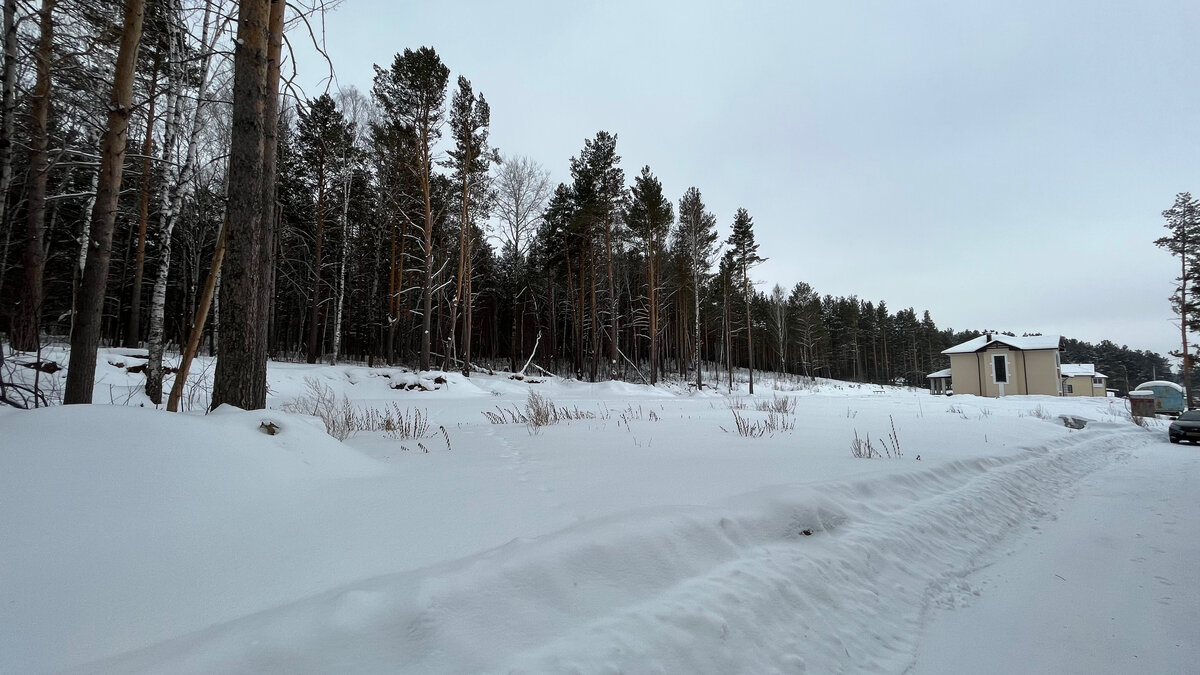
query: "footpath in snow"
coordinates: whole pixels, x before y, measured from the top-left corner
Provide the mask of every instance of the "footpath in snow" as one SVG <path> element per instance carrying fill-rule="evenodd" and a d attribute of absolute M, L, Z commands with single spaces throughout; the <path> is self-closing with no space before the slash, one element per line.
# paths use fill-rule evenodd
<path fill-rule="evenodd" d="M 612 383 L 594 385 L 550 379 L 531 384 L 498 377 L 418 376 L 401 370 L 271 364 L 272 407 L 294 409 L 316 382 L 360 412 L 395 405 L 430 422 L 418 439 L 365 431 L 338 443 L 315 418 L 278 410 L 174 415 L 137 406 L 137 378 L 126 378 L 116 354 L 100 361 L 97 386 L 130 404 L 0 413 L 0 672 L 169 673 L 582 673 L 962 672 L 967 659 L 941 645 L 975 643 L 1033 605 L 1014 604 L 1028 585 L 1005 581 L 1046 570 L 1039 560 L 1055 554 L 1054 571 L 1097 597 L 1126 593 L 1121 614 L 1090 609 L 1072 627 L 1137 616 L 1141 636 L 1179 635 L 1178 652 L 1195 661 L 1200 624 L 1183 584 L 1182 567 L 1153 567 L 1155 548 L 1196 565 L 1194 501 L 1158 501 L 1157 482 L 1182 495 L 1197 466 L 1186 448 L 1167 447 L 1164 427 L 1143 429 L 1123 417 L 1119 403 L 1098 399 L 931 397 L 927 393 L 824 382 L 734 397 Z M 532 391 L 551 399 L 572 419 L 538 429 L 510 422 Z M 1074 541 L 1092 534 L 1076 510 L 1115 520 L 1108 555 Z M 783 428 L 755 439 L 736 434 L 735 416 L 763 423 L 784 397 Z M 852 458 L 855 434 L 890 448 L 890 458 Z M 1140 569 L 1178 585 L 1172 595 L 1158 579 L 1137 590 L 1118 584 Z M 1086 631 L 1076 638 L 1092 654 L 1121 631 Z M 1114 655 L 1089 672 L 1130 672 Z M 1061 413 L 1092 419 L 1083 431 L 1062 426 Z M 1162 517 L 1158 529 L 1134 523 L 1146 508 Z M 1047 639 L 1042 656 L 1078 661 Z M 1141 564 L 1125 537 L 1131 530 L 1145 547 Z M 995 665 L 1009 657 L 998 648 L 975 658 Z M 1113 497 L 1107 510 L 1087 503 L 1091 494 Z M 1131 561 L 1115 568 L 1100 563 L 1119 555 Z"/>
<path fill-rule="evenodd" d="M 966 604 L 936 614 L 925 629 L 912 675 L 937 675 L 946 673 L 1007 674 L 1178 673 L 1195 672 L 1200 661 L 1200 588 L 1195 578 L 1200 557 L 1200 499 L 1196 498 L 1200 471 L 1200 448 L 1170 445 L 1165 440 L 1120 454 L 1116 462 L 1082 479 L 1052 518 L 1039 521 L 1002 558 L 964 578 L 956 601 Z"/>

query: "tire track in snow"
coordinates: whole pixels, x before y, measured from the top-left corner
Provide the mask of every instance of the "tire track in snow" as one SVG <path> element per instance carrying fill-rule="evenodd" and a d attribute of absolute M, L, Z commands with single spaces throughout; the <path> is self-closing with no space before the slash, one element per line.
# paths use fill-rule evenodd
<path fill-rule="evenodd" d="M 476 556 L 414 572 L 378 577 L 93 666 L 105 672 L 435 672 L 663 672 L 726 673 L 902 671 L 912 660 L 928 607 L 965 591 L 962 578 L 988 561 L 988 555 L 1019 527 L 1046 516 L 1079 479 L 1118 458 L 1126 449 L 1153 440 L 1146 431 L 1101 423 L 1053 444 L 1004 457 L 953 462 L 878 479 L 764 489 L 708 507 L 646 509 L 592 521 L 529 541 L 519 541 Z"/>

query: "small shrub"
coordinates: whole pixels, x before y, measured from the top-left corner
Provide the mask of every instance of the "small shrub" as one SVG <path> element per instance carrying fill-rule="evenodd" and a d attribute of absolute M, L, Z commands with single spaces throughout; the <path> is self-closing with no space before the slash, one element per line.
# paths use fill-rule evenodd
<path fill-rule="evenodd" d="M 524 414 L 514 405 L 512 409 L 506 409 L 496 406 L 496 412 L 484 411 L 482 413 L 488 420 L 492 424 L 525 424 L 529 422 Z"/>
<path fill-rule="evenodd" d="M 1019 416 L 1031 416 L 1043 420 L 1049 420 L 1053 417 L 1048 410 L 1043 405 L 1039 404 L 1038 406 L 1031 410 L 1020 413 Z"/>
<path fill-rule="evenodd" d="M 534 391 L 530 391 L 525 406 L 525 413 L 526 423 L 532 428 L 538 428 L 552 424 L 557 423 L 559 419 L 552 400 Z"/>
<path fill-rule="evenodd" d="M 777 396 L 773 396 L 771 400 L 763 400 L 755 402 L 755 409 L 762 412 L 773 412 L 790 415 L 794 414 L 796 409 L 797 403 L 795 398 L 786 396 L 781 397 Z"/>
<path fill-rule="evenodd" d="M 854 438 L 851 442 L 852 457 L 869 459 L 886 457 L 893 459 L 899 459 L 903 458 L 901 446 L 895 426 L 893 417 L 889 415 L 891 431 L 886 439 L 880 438 L 878 448 L 873 444 L 868 435 L 861 438 L 854 429 Z"/>
<path fill-rule="evenodd" d="M 736 410 L 732 410 L 735 421 L 735 429 L 740 436 L 754 438 L 771 435 L 777 432 L 794 432 L 795 424 L 795 417 L 789 418 L 786 414 L 770 411 L 766 419 L 753 421 Z M 728 431 L 721 427 L 723 431 Z"/>
<path fill-rule="evenodd" d="M 429 420 L 427 410 L 401 408 L 395 401 L 382 409 L 357 410 L 344 394 L 339 400 L 329 386 L 312 377 L 306 377 L 304 393 L 280 405 L 284 411 L 315 416 L 321 419 L 329 435 L 342 441 L 361 431 L 379 431 L 394 439 L 422 438 L 429 435 Z"/>

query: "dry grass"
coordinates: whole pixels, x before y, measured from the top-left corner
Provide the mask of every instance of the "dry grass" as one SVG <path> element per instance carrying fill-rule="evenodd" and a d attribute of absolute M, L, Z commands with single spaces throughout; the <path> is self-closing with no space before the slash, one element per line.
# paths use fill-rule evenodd
<path fill-rule="evenodd" d="M 428 410 L 403 408 L 394 401 L 382 408 L 356 409 L 345 395 L 338 398 L 329 386 L 312 377 L 305 380 L 305 391 L 295 398 L 284 403 L 281 407 L 284 411 L 315 416 L 321 419 L 329 435 L 342 441 L 361 431 L 381 432 L 393 439 L 411 439 L 424 438 L 430 436 Z"/>
<path fill-rule="evenodd" d="M 788 415 L 794 415 L 796 410 L 797 404 L 796 398 L 787 396 L 774 396 L 769 400 L 756 401 L 755 405 L 755 409 L 762 412 L 773 412 Z"/>
<path fill-rule="evenodd" d="M 767 418 L 758 420 L 752 420 L 735 409 L 731 411 L 735 421 L 735 430 L 740 436 L 754 438 L 772 435 L 778 432 L 793 432 L 795 427 L 795 418 L 776 412 L 769 412 Z M 729 432 L 722 426 L 721 430 Z"/>

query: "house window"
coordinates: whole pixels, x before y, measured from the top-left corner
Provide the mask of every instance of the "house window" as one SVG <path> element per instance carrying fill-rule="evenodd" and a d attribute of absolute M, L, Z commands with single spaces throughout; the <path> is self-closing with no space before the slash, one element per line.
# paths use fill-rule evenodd
<path fill-rule="evenodd" d="M 1100 386 L 1104 384 L 1104 380 L 1101 378 L 1093 378 L 1093 384 L 1097 386 Z"/>
<path fill-rule="evenodd" d="M 995 382 L 999 384 L 1004 384 L 1008 383 L 1007 363 L 1007 357 L 1003 354 L 995 354 L 993 357 L 993 370 Z"/>
<path fill-rule="evenodd" d="M 1067 384 L 1066 387 L 1066 391 L 1069 395 L 1073 393 L 1073 385 L 1071 384 Z"/>

